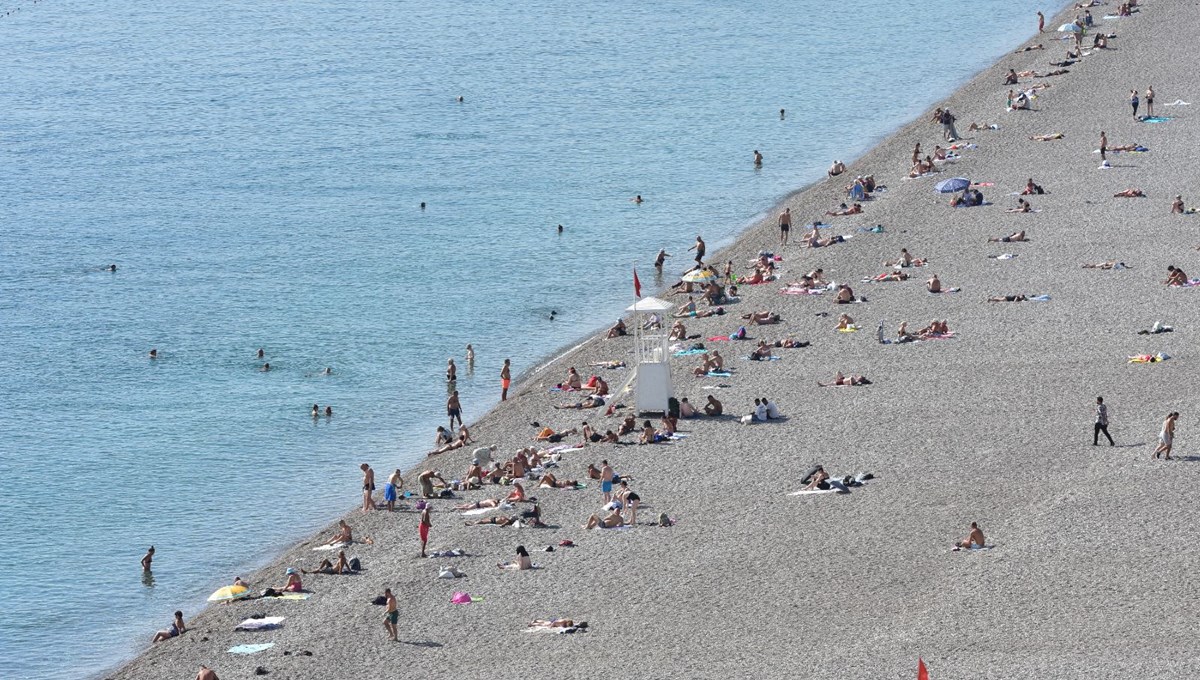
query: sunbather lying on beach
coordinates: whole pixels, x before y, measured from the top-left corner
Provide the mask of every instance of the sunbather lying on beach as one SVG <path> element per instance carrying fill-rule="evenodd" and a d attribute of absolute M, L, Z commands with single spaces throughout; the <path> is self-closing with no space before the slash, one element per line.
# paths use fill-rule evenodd
<path fill-rule="evenodd" d="M 516 547 L 516 559 L 512 562 L 497 563 L 497 567 L 504 570 L 528 570 L 534 568 L 531 559 L 525 547 L 523 545 Z"/>
<path fill-rule="evenodd" d="M 480 509 L 497 508 L 504 504 L 505 499 L 483 499 L 483 500 L 456 505 L 453 507 L 457 511 L 467 511 Z"/>
<path fill-rule="evenodd" d="M 613 509 L 609 514 L 602 518 L 595 514 L 591 515 L 583 527 L 584 529 L 589 530 L 599 527 L 602 528 L 613 528 L 625 525 L 625 521 L 619 510 Z"/>
<path fill-rule="evenodd" d="M 590 367 L 599 367 L 607 369 L 613 369 L 622 368 L 626 366 L 625 362 L 621 360 L 610 360 L 608 361 L 590 362 L 586 365 Z"/>
<path fill-rule="evenodd" d="M 554 409 L 581 409 L 596 408 L 604 406 L 606 402 L 603 396 L 592 395 L 587 397 L 581 401 L 570 404 L 560 404 L 554 405 Z"/>
<path fill-rule="evenodd" d="M 818 381 L 817 383 L 819 387 L 838 386 L 852 386 L 869 385 L 873 383 L 864 376 L 860 375 L 852 375 L 848 377 L 844 376 L 839 370 L 835 375 L 832 383 L 824 384 Z"/>
<path fill-rule="evenodd" d="M 890 272 L 882 273 L 870 278 L 869 281 L 874 282 L 903 281 L 909 280 L 910 276 L 908 273 L 897 270 Z"/>
<path fill-rule="evenodd" d="M 1025 242 L 1029 241 L 1024 230 L 1022 230 L 1001 238 L 989 237 L 987 242 L 1002 242 L 1006 243 L 1011 242 Z"/>
<path fill-rule="evenodd" d="M 1017 206 L 1013 208 L 1006 209 L 1006 212 L 1015 213 L 1027 213 L 1032 212 L 1032 207 L 1030 203 L 1023 198 L 1019 198 Z"/>
<path fill-rule="evenodd" d="M 579 484 L 576 480 L 558 480 L 554 474 L 550 472 L 545 472 L 539 482 L 539 488 L 554 488 L 565 489 L 578 488 Z"/>
<path fill-rule="evenodd" d="M 570 619 L 558 619 L 546 620 L 538 619 L 533 621 L 529 625 L 530 628 L 573 628 L 586 629 L 588 624 L 582 621 L 577 624 Z"/>
<path fill-rule="evenodd" d="M 710 309 L 697 311 L 689 314 L 676 315 L 680 317 L 701 318 L 706 318 L 714 316 L 720 316 L 725 314 L 725 309 L 720 306 Z"/>
<path fill-rule="evenodd" d="M 1030 298 L 1023 294 L 1017 295 L 996 296 L 988 298 L 987 302 L 998 302 L 1002 303 L 1007 302 L 1017 302 L 1026 301 Z"/>
<path fill-rule="evenodd" d="M 917 335 L 921 338 L 930 338 L 943 337 L 951 334 L 947 320 L 935 320 L 931 321 L 929 325 L 919 331 Z"/>
<path fill-rule="evenodd" d="M 494 516 L 477 520 L 470 520 L 463 522 L 467 526 L 490 525 L 502 526 L 502 527 L 511 525 L 519 519 L 514 516 Z"/>
<path fill-rule="evenodd" d="M 1133 268 L 1120 261 L 1107 261 L 1099 263 L 1087 263 L 1080 266 L 1086 269 L 1100 269 L 1105 270 Z"/>
<path fill-rule="evenodd" d="M 1040 50 L 1044 49 L 1043 43 L 1031 46 L 1027 46 L 1017 50 L 1013 53 L 1018 54 L 1030 51 Z"/>
<path fill-rule="evenodd" d="M 344 551 L 339 551 L 336 563 L 331 563 L 328 558 L 322 559 L 317 568 L 312 571 L 300 570 L 305 574 L 324 574 L 329 575 L 354 573 L 346 556 Z"/>
<path fill-rule="evenodd" d="M 439 455 L 449 451 L 461 448 L 465 446 L 469 439 L 469 434 L 467 433 L 460 432 L 459 436 L 455 439 L 432 451 L 427 454 L 428 456 Z"/>
<path fill-rule="evenodd" d="M 1173 332 L 1173 327 L 1164 324 L 1160 321 L 1156 321 L 1150 329 L 1143 329 L 1138 331 L 1137 334 L 1141 335 L 1158 334 L 1170 332 Z"/>
<path fill-rule="evenodd" d="M 1188 275 L 1181 269 L 1172 265 L 1168 267 L 1168 275 L 1164 283 L 1166 286 L 1182 286 L 1189 282 Z"/>
<path fill-rule="evenodd" d="M 967 537 L 955 544 L 956 549 L 984 548 L 985 544 L 985 538 L 983 532 L 978 526 L 976 522 L 972 522 L 970 526 L 971 530 Z"/>
<path fill-rule="evenodd" d="M 820 238 L 819 231 L 815 228 L 809 233 L 805 235 L 804 246 L 811 248 L 827 247 L 836 244 L 845 242 L 845 238 L 840 235 L 836 235 L 825 238 Z"/>
<path fill-rule="evenodd" d="M 1049 141 L 1062 139 L 1065 137 L 1064 133 L 1056 132 L 1057 133 L 1046 134 L 1031 136 L 1030 139 L 1036 141 Z"/>
<path fill-rule="evenodd" d="M 859 214 L 863 212 L 863 208 L 861 204 L 855 203 L 848 207 L 843 202 L 836 211 L 827 211 L 825 215 L 832 216 L 846 216 Z"/>
<path fill-rule="evenodd" d="M 558 443 L 568 436 L 578 434 L 578 430 L 574 428 L 560 432 L 548 427 L 544 427 L 535 437 L 536 441 L 546 441 L 552 443 Z"/>
<path fill-rule="evenodd" d="M 1130 188 L 1116 193 L 1115 192 L 1114 197 L 1146 197 L 1144 193 L 1141 189 L 1134 188 Z"/>
<path fill-rule="evenodd" d="M 766 310 L 761 310 L 742 315 L 741 319 L 749 320 L 752 325 L 763 325 L 778 324 L 781 319 L 780 315 Z"/>

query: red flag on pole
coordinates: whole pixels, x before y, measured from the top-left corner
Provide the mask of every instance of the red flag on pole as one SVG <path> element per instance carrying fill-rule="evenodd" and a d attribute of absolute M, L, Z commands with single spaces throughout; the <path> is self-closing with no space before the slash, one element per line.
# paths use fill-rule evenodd
<path fill-rule="evenodd" d="M 635 291 L 635 296 L 640 299 L 641 295 L 641 285 L 635 267 L 633 270 L 633 280 Z"/>
<path fill-rule="evenodd" d="M 929 680 L 929 675 L 926 667 L 922 659 L 919 657 L 917 680 Z"/>

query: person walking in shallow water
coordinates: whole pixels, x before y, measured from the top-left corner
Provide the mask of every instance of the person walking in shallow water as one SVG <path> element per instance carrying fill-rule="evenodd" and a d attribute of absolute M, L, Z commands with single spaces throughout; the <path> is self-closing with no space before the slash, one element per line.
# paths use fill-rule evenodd
<path fill-rule="evenodd" d="M 1111 446 L 1116 446 L 1107 429 L 1108 423 L 1108 419 L 1107 408 L 1104 403 L 1103 397 L 1096 397 L 1095 417 L 1093 445 L 1098 445 L 1098 438 L 1101 433 L 1107 438 Z"/>
<path fill-rule="evenodd" d="M 1175 427 L 1179 414 L 1178 412 L 1173 412 L 1168 415 L 1163 424 L 1158 439 L 1159 442 L 1152 456 L 1153 459 L 1158 459 L 1161 454 L 1165 454 L 1165 460 L 1172 460 L 1170 455 L 1173 445 L 1173 439 L 1175 431 Z"/>

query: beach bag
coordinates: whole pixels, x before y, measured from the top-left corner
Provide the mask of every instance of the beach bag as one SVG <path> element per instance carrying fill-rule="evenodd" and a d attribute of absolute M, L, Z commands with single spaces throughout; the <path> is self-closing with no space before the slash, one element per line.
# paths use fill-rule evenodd
<path fill-rule="evenodd" d="M 361 570 L 361 564 L 359 558 L 353 557 L 348 562 L 349 566 L 352 571 L 357 572 Z"/>
<path fill-rule="evenodd" d="M 471 603 L 471 598 L 469 594 L 464 592 L 455 592 L 452 597 L 451 602 L 454 604 L 467 604 Z"/>
<path fill-rule="evenodd" d="M 670 527 L 673 523 L 669 517 L 666 513 L 660 513 L 658 517 L 658 522 L 657 522 L 660 527 Z"/>
<path fill-rule="evenodd" d="M 374 598 L 371 602 L 371 604 L 381 606 L 386 605 L 387 601 L 385 596 L 379 595 Z"/>

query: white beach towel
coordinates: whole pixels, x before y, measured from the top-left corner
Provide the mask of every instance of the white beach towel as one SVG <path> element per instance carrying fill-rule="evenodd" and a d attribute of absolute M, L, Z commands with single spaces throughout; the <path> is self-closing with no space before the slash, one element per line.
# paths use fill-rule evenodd
<path fill-rule="evenodd" d="M 234 629 L 240 631 L 253 631 L 274 629 L 280 627 L 285 619 L 285 617 L 274 617 L 254 618 L 248 619 L 238 624 Z"/>
<path fill-rule="evenodd" d="M 789 496 L 811 495 L 822 494 L 832 494 L 839 493 L 839 489 L 833 488 L 828 489 L 823 489 L 801 490 L 789 493 Z"/>
<path fill-rule="evenodd" d="M 342 550 L 350 547 L 352 543 L 344 542 L 339 543 L 325 544 L 313 548 L 314 551 L 325 551 Z"/>

